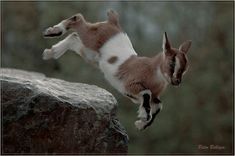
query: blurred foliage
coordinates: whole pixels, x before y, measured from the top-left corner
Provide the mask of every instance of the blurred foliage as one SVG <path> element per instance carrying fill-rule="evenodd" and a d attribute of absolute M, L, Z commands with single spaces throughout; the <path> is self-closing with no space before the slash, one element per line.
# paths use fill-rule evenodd
<path fill-rule="evenodd" d="M 130 138 L 129 149 L 129 154 L 155 154 L 186 153 L 231 153 L 233 146 L 233 51 L 233 2 L 117 2 L 1 2 L 1 27 L 2 45 L 1 50 L 2 54 L 1 63 L 2 67 L 9 67 L 41 72 L 50 77 L 54 77 L 70 81 L 94 84 L 106 89 L 115 95 L 119 103 L 118 117 L 127 130 Z M 135 48 L 139 55 L 152 56 L 161 51 L 162 34 L 166 31 L 172 44 L 177 47 L 185 40 L 191 39 L 193 43 L 188 55 L 190 62 L 190 67 L 188 72 L 185 76 L 181 88 L 175 88 L 170 86 L 160 99 L 164 104 L 163 110 L 158 116 L 152 126 L 144 131 L 138 132 L 134 126 L 134 122 L 136 119 L 137 106 L 121 95 L 109 85 L 105 81 L 101 72 L 91 66 L 86 64 L 79 56 L 71 52 L 66 53 L 64 56 L 57 60 L 42 61 L 41 56 L 44 49 L 50 47 L 64 37 L 56 39 L 44 39 L 41 33 L 45 28 L 54 25 L 78 12 L 82 13 L 88 21 L 94 22 L 106 19 L 106 9 L 112 8 L 119 12 L 121 24 L 123 28 L 128 34 Z M 224 146 L 225 150 L 202 150 L 198 149 L 198 145 L 212 145 L 210 144 Z"/>

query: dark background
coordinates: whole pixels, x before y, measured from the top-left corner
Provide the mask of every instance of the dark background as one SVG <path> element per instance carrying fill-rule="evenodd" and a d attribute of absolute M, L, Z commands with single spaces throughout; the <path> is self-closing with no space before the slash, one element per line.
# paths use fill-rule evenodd
<path fill-rule="evenodd" d="M 1 63 L 2 67 L 8 67 L 40 72 L 44 73 L 49 77 L 55 77 L 69 81 L 93 84 L 106 89 L 112 93 L 117 99 L 119 103 L 118 116 L 128 133 L 130 138 L 129 147 L 129 154 L 145 154 L 196 153 L 231 153 L 233 145 L 233 49 L 233 2 L 1 2 Z M 79 56 L 72 52 L 67 53 L 57 60 L 53 60 L 43 61 L 41 56 L 44 49 L 49 48 L 54 44 L 66 36 L 56 39 L 44 39 L 41 33 L 45 28 L 54 25 L 76 13 L 82 13 L 87 20 L 91 22 L 101 21 L 106 19 L 106 10 L 110 8 L 115 9 L 120 15 L 120 21 L 123 28 L 128 34 L 136 50 L 140 55 L 149 56 L 153 56 L 161 51 L 162 35 L 166 30 L 173 47 L 177 47 L 184 41 L 190 39 L 194 42 L 188 54 L 190 63 L 190 67 L 184 78 L 180 88 L 169 86 L 161 98 L 163 102 L 163 110 L 159 115 L 151 127 L 141 132 L 137 131 L 134 125 L 136 118 L 137 106 L 121 95 L 106 82 L 101 72 L 86 63 Z M 198 148 L 199 145 L 218 145 L 225 148 L 221 150 L 203 150 Z"/>

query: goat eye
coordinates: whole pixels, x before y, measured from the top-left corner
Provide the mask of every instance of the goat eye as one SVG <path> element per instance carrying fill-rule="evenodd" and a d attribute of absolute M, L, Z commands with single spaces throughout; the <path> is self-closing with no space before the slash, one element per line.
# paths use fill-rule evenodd
<path fill-rule="evenodd" d="M 170 67 L 173 68 L 175 67 L 175 62 L 172 61 L 170 64 Z"/>

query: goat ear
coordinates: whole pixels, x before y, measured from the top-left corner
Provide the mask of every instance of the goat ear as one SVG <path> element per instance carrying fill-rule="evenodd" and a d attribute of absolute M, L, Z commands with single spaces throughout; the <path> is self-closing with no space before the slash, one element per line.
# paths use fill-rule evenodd
<path fill-rule="evenodd" d="M 162 44 L 163 52 L 166 52 L 171 49 L 170 43 L 167 36 L 167 35 L 166 31 L 163 36 L 163 43 Z"/>
<path fill-rule="evenodd" d="M 117 26 L 119 26 L 119 16 L 117 12 L 111 9 L 110 9 L 107 11 L 108 21 L 109 22 Z"/>
<path fill-rule="evenodd" d="M 75 15 L 71 17 L 70 20 L 74 22 L 78 21 L 77 20 L 77 16 Z"/>
<path fill-rule="evenodd" d="M 191 46 L 192 42 L 191 40 L 188 40 L 184 42 L 180 45 L 179 50 L 186 54 Z"/>
<path fill-rule="evenodd" d="M 85 20 L 83 16 L 81 15 L 83 14 L 78 13 L 80 14 L 77 14 L 73 16 L 68 19 L 69 22 L 67 23 L 71 24 L 69 25 L 83 22 L 85 22 Z"/>

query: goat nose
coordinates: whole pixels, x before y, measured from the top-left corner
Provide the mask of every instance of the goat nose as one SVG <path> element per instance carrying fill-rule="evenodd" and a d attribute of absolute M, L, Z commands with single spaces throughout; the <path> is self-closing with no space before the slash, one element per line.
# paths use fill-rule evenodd
<path fill-rule="evenodd" d="M 178 84 L 182 81 L 180 79 L 176 79 L 176 83 Z"/>
<path fill-rule="evenodd" d="M 43 36 L 44 36 L 48 35 L 48 30 L 52 29 L 50 28 L 52 27 L 46 29 L 42 32 Z"/>
<path fill-rule="evenodd" d="M 42 32 L 42 33 L 44 37 L 47 33 L 47 30 L 45 30 Z"/>

